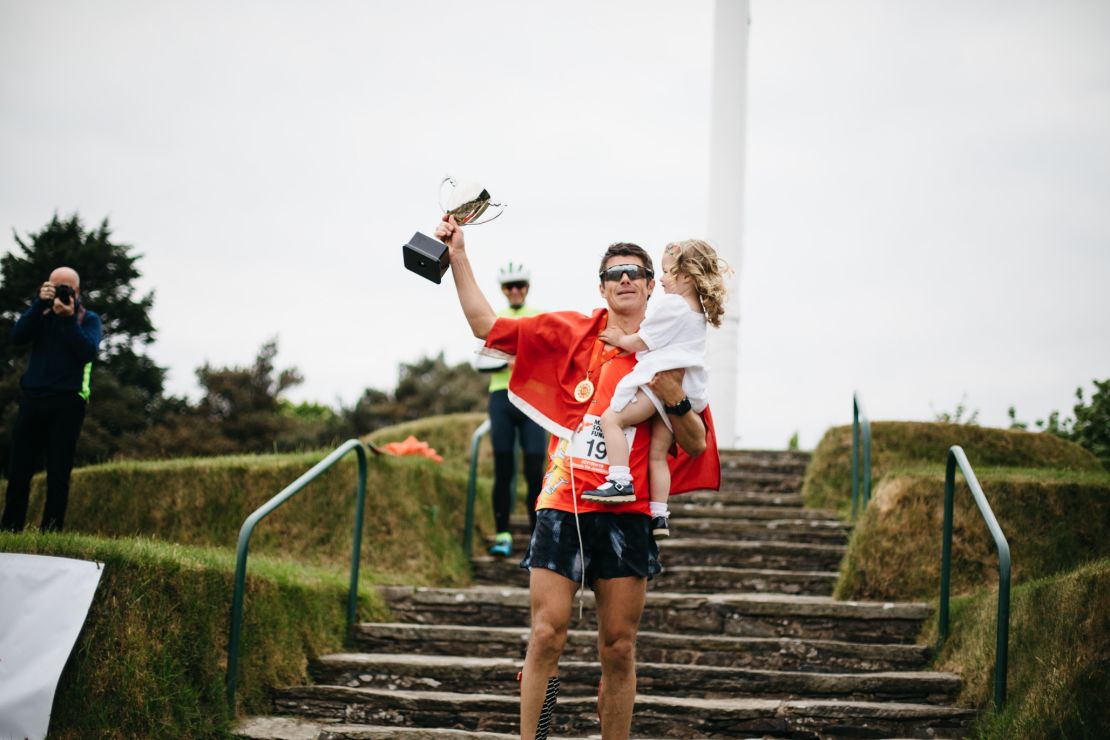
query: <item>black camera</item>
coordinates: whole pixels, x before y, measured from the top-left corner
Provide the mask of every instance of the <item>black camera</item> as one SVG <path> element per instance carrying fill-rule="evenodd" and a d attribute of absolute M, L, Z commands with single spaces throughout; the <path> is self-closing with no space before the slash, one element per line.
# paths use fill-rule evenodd
<path fill-rule="evenodd" d="M 64 284 L 55 285 L 55 297 L 65 305 L 69 305 L 71 300 L 74 295 L 74 291 L 72 287 Z"/>

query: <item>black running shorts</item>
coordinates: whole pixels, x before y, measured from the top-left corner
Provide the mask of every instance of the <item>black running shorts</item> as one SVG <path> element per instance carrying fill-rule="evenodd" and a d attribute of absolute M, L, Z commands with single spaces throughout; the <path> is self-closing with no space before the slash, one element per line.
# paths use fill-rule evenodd
<path fill-rule="evenodd" d="M 595 579 L 630 577 L 651 578 L 661 572 L 658 547 L 651 533 L 649 517 L 642 514 L 592 512 L 578 514 L 584 548 L 586 580 L 593 589 Z M 581 581 L 583 565 L 579 545 L 574 513 L 551 509 L 539 509 L 537 513 L 536 525 L 521 567 L 528 569 L 535 567 L 548 569 L 574 581 Z"/>

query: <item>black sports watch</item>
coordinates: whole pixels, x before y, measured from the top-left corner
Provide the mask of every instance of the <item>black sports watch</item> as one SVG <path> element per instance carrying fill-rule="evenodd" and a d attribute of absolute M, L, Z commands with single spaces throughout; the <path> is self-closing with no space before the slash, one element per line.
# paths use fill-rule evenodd
<path fill-rule="evenodd" d="M 691 411 L 691 404 L 688 397 L 684 397 L 681 401 L 673 405 L 663 405 L 664 410 L 668 415 L 681 416 Z"/>

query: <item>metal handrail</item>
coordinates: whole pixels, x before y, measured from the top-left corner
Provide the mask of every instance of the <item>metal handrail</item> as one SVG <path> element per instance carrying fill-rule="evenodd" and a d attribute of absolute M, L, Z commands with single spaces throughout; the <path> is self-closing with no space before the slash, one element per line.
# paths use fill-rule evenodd
<path fill-rule="evenodd" d="M 871 425 L 858 392 L 853 392 L 853 403 L 852 449 L 851 468 L 852 493 L 851 504 L 851 518 L 853 522 L 857 517 L 857 509 L 865 509 L 869 503 L 872 489 L 871 444 Z M 860 439 L 861 426 L 863 434 L 862 454 L 864 471 L 863 480 L 863 497 L 862 506 L 859 506 L 860 487 L 860 454 L 861 450 Z"/>
<path fill-rule="evenodd" d="M 939 635 L 937 650 L 941 648 L 948 635 L 949 627 L 949 602 L 954 485 L 956 464 L 959 465 L 977 506 L 995 543 L 999 560 L 999 590 L 997 612 L 997 633 L 995 679 L 995 702 L 997 710 L 1002 710 L 1005 701 L 1007 673 L 1011 559 L 1008 544 L 978 481 L 962 448 L 956 444 L 948 449 L 946 469 L 939 619 Z"/>
<path fill-rule="evenodd" d="M 489 433 L 491 424 L 490 419 L 486 418 L 482 423 L 473 433 L 471 438 L 470 459 L 467 489 L 467 498 L 464 537 L 464 552 L 468 560 L 472 555 L 472 548 L 476 493 L 476 485 L 478 458 L 478 450 L 482 435 Z"/>
<path fill-rule="evenodd" d="M 244 593 L 249 539 L 257 523 L 274 511 L 351 451 L 355 451 L 358 462 L 358 481 L 356 489 L 356 508 L 353 538 L 351 577 L 348 597 L 346 641 L 350 641 L 350 633 L 356 617 L 358 593 L 359 560 L 364 511 L 367 476 L 367 463 L 366 448 L 359 439 L 350 439 L 335 450 L 292 483 L 247 517 L 241 527 L 238 542 L 234 588 L 231 612 L 231 622 L 228 648 L 227 697 L 229 716 L 235 717 L 235 700 Z"/>

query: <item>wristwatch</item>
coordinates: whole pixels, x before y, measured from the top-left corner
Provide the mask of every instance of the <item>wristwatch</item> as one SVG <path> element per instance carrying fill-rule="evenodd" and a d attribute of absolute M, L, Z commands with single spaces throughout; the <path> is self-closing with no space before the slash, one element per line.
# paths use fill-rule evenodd
<path fill-rule="evenodd" d="M 688 397 L 684 397 L 681 401 L 673 405 L 663 405 L 664 410 L 668 415 L 681 416 L 687 414 L 691 409 L 691 404 Z"/>

